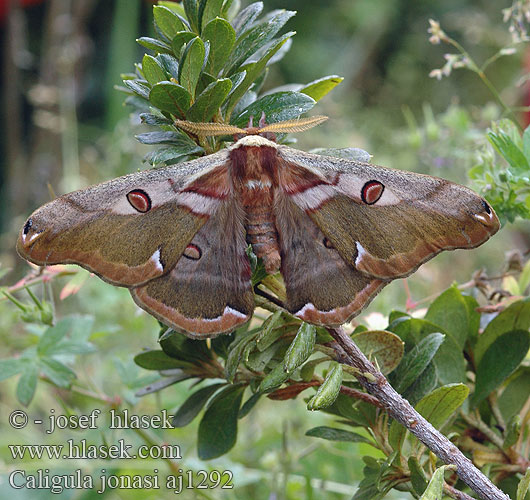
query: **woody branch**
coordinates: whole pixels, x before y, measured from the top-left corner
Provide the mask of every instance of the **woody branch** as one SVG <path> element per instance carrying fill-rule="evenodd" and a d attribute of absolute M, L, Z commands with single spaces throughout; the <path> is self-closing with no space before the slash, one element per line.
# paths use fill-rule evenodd
<path fill-rule="evenodd" d="M 458 448 L 434 427 L 412 407 L 410 403 L 399 395 L 392 387 L 382 373 L 378 371 L 363 354 L 345 331 L 340 328 L 335 329 L 329 328 L 328 330 L 337 343 L 335 347 L 339 361 L 355 368 L 361 373 L 367 374 L 369 378 L 358 375 L 358 380 L 365 389 L 379 400 L 390 416 L 399 422 L 404 426 L 432 451 L 446 464 L 452 464 L 456 466 L 456 472 L 462 481 L 477 493 L 482 500 L 511 500 L 508 496 L 489 481 Z"/>

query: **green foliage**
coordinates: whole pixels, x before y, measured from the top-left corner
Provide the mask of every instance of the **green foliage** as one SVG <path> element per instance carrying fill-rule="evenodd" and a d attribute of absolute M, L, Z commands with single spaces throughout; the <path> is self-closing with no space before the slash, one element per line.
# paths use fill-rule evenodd
<path fill-rule="evenodd" d="M 333 75 L 305 84 L 297 84 L 289 91 L 271 89 L 264 97 L 259 95 L 269 65 L 280 60 L 288 49 L 293 32 L 278 36 L 279 32 L 295 12 L 283 10 L 274 11 L 260 18 L 263 5 L 260 1 L 250 5 L 232 18 L 231 2 L 212 0 L 199 2 L 190 0 L 183 3 L 185 19 L 180 5 L 165 1 L 153 8 L 156 37 L 141 37 L 136 41 L 155 55 L 145 55 L 133 74 L 124 76 L 124 91 L 139 98 L 126 100 L 141 113 L 148 105 L 151 111 L 144 121 L 172 135 L 141 135 L 136 137 L 142 142 L 152 144 L 171 144 L 170 148 L 163 148 L 148 154 L 144 159 L 153 165 L 167 165 L 186 160 L 196 155 L 214 152 L 223 146 L 222 138 L 203 139 L 180 131 L 173 123 L 174 119 L 185 119 L 189 121 L 228 123 L 243 127 L 253 118 L 257 121 L 264 112 L 268 123 L 296 118 L 313 108 L 315 103 L 341 82 L 342 78 Z"/>
<path fill-rule="evenodd" d="M 418 498 L 441 498 L 444 471 L 418 440 L 379 408 L 355 396 L 363 390 L 339 355 L 327 331 L 301 322 L 270 302 L 262 302 L 270 314 L 239 330 L 207 342 L 193 341 L 163 326 L 159 334 L 160 349 L 144 350 L 133 359 L 136 365 L 116 364 L 127 389 L 124 398 L 127 403 L 154 393 L 175 394 L 174 385 L 192 381 L 191 394 L 174 405 L 174 427 L 195 426 L 199 459 L 207 460 L 226 454 L 238 441 L 239 420 L 255 411 L 257 401 L 278 405 L 305 392 L 307 408 L 336 418 L 335 427 L 315 426 L 305 433 L 333 447 L 339 442 L 341 453 L 359 454 L 367 444 L 376 449 L 379 457 L 365 456 L 364 478 L 353 498 L 371 500 L 385 497 L 396 486 Z M 530 310 L 527 296 L 530 279 L 529 263 L 510 282 L 516 296 L 482 308 L 476 298 L 488 287 L 478 281 L 467 296 L 455 285 L 432 299 L 423 318 L 393 310 L 383 331 L 359 324 L 352 333 L 353 340 L 430 423 L 452 435 L 453 442 L 470 455 L 482 451 L 486 468 L 518 482 L 517 463 L 524 455 L 524 440 L 528 435 L 530 373 L 526 357 L 529 345 Z M 127 101 L 153 130 L 135 136 L 143 144 L 161 146 L 145 157 L 151 165 L 168 165 L 223 148 L 223 138 L 201 139 L 176 128 L 175 119 L 228 123 L 243 126 L 264 112 L 269 122 L 295 118 L 307 111 L 343 80 L 334 74 L 310 82 L 261 92 L 270 66 L 281 59 L 289 48 L 293 32 L 278 34 L 295 12 L 282 10 L 262 16 L 263 3 L 257 2 L 236 13 L 236 2 L 216 0 L 185 0 L 182 4 L 166 1 L 154 7 L 155 36 L 138 38 L 138 43 L 154 53 L 143 57 L 134 74 L 124 75 L 124 91 L 129 94 Z M 78 361 L 95 350 L 88 337 L 93 333 L 91 319 L 70 317 L 57 321 L 51 304 L 32 297 L 33 304 L 24 304 L 10 297 L 21 310 L 21 318 L 30 323 L 31 344 L 16 358 L 0 360 L 0 380 L 19 375 L 16 397 L 27 406 L 35 395 L 38 380 L 44 380 L 59 388 L 73 390 Z M 478 163 L 469 173 L 504 220 L 530 216 L 529 178 L 530 131 L 521 132 L 512 121 L 505 119 L 493 123 Z M 444 149 L 473 150 L 478 133 L 470 114 L 464 108 L 455 106 L 436 118 L 428 105 L 424 108 L 424 131 L 411 126 L 411 138 L 428 151 L 429 161 Z M 284 286 L 278 277 L 266 277 L 262 264 L 249 249 L 253 273 L 252 284 L 275 294 Z M 368 162 L 371 155 L 356 148 L 318 150 L 320 153 Z M 519 482 L 518 500 L 524 499 L 530 480 L 528 474 Z M 451 70 L 464 59 L 450 59 Z M 480 431 L 480 444 L 469 437 Z"/>

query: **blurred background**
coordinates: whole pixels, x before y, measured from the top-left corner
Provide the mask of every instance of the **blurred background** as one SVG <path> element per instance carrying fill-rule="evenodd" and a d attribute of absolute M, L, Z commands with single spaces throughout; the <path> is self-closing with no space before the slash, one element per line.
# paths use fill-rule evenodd
<path fill-rule="evenodd" d="M 345 80 L 318 105 L 314 113 L 329 115 L 330 121 L 298 137 L 298 147 L 307 150 L 319 147 L 360 147 L 371 153 L 375 164 L 432 174 L 472 186 L 466 173 L 478 163 L 478 152 L 485 147 L 487 126 L 504 115 L 499 103 L 475 73 L 456 69 L 439 80 L 429 76 L 432 70 L 445 66 L 444 54 L 454 52 L 453 47 L 429 43 L 429 19 L 436 19 L 447 33 L 465 47 L 476 61 L 483 62 L 513 41 L 509 22 L 504 22 L 502 9 L 511 7 L 512 1 L 464 0 L 314 0 L 266 0 L 265 11 L 281 8 L 299 11 L 286 27 L 297 32 L 292 48 L 271 70 L 265 88 L 296 82 L 303 83 L 334 73 Z M 17 233 L 30 212 L 56 195 L 147 167 L 141 160 L 150 149 L 133 138 L 146 129 L 124 104 L 124 95 L 113 88 L 121 83 L 120 73 L 131 72 L 146 51 L 134 39 L 153 34 L 151 0 L 1 0 L 0 5 L 3 122 L 0 126 L 0 259 L 3 287 L 15 284 L 30 268 L 13 251 Z M 300 400 L 285 402 L 262 401 L 242 430 L 236 447 L 228 456 L 206 465 L 233 469 L 240 498 L 265 498 L 277 488 L 290 498 L 304 498 L 308 479 L 316 475 L 329 483 L 328 498 L 350 498 L 364 465 L 351 452 L 358 445 L 360 456 L 369 452 L 364 445 L 316 443 L 303 435 L 305 429 L 327 421 L 325 414 L 309 414 Z M 151 376 L 133 364 L 132 357 L 144 347 L 156 347 L 157 321 L 137 309 L 126 290 L 112 287 L 81 271 L 73 288 L 84 285 L 79 293 L 63 293 L 67 280 L 54 283 L 55 307 L 59 316 L 71 313 L 95 315 L 91 341 L 103 355 L 85 356 L 76 368 L 77 376 L 97 394 L 110 398 L 118 396 L 132 405 L 139 414 L 175 407 L 186 398 L 186 386 L 179 385 L 172 391 L 138 400 L 133 394 Z M 527 224 L 508 224 L 497 237 L 476 251 L 443 254 L 421 268 L 408 282 L 414 300 L 438 293 L 455 281 L 464 282 L 480 267 L 491 273 L 502 271 L 507 251 L 527 250 L 530 238 Z M 526 76 L 530 55 L 520 43 L 517 52 L 501 57 L 488 67 L 488 77 L 510 107 L 529 104 Z M 31 327 L 20 322 L 20 311 L 4 298 L 0 303 L 0 358 L 10 357 L 33 343 Z M 359 320 L 379 327 L 379 314 L 405 307 L 406 289 L 401 281 L 386 288 Z M 163 436 L 182 445 L 186 467 L 206 467 L 195 458 L 194 430 L 180 429 Z M 13 380 L 0 386 L 0 422 L 16 405 Z M 40 392 L 30 409 L 44 413 L 57 405 L 56 388 Z M 14 498 L 51 498 L 45 494 L 13 492 L 3 483 L 0 490 Z M 14 434 L 1 432 L 3 471 L 9 469 L 5 446 Z M 20 442 L 32 442 L 36 439 L 29 428 L 15 435 Z M 87 402 L 69 394 L 71 406 L 90 410 Z M 148 493 L 133 492 L 110 498 L 151 498 Z M 523 125 L 529 121 L 523 111 L 516 116 Z M 68 433 L 49 438 L 59 442 L 69 437 Z M 64 493 L 65 498 L 90 498 L 77 494 Z M 293 473 L 288 481 L 281 473 Z"/>

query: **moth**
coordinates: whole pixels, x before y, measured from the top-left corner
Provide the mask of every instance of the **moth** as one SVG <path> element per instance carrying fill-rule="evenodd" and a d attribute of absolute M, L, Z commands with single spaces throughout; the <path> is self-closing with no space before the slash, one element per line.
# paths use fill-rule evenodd
<path fill-rule="evenodd" d="M 285 309 L 300 319 L 318 325 L 335 326 L 343 324 L 359 313 L 389 281 L 411 275 L 420 265 L 443 250 L 478 247 L 499 229 L 499 219 L 486 201 L 467 188 L 439 178 L 375 166 L 371 164 L 303 152 L 274 142 L 274 133 L 303 131 L 324 120 L 322 116 L 243 129 L 227 125 L 176 121 L 176 125 L 188 133 L 205 136 L 236 134 L 236 141 L 219 152 L 180 164 L 135 173 L 62 196 L 36 210 L 22 227 L 16 246 L 20 256 L 38 265 L 76 263 L 113 285 L 127 287 L 136 303 L 165 324 L 197 340 L 232 331 L 250 320 L 254 307 L 250 262 L 246 252 L 249 244 L 269 274 L 281 273 L 286 289 Z"/>

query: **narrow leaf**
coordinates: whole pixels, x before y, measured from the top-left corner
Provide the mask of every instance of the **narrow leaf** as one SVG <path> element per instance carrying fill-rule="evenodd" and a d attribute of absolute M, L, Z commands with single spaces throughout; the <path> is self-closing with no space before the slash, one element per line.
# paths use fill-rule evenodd
<path fill-rule="evenodd" d="M 232 22 L 232 24 L 238 36 L 245 32 L 248 29 L 261 13 L 263 9 L 263 2 L 256 2 L 251 4 L 239 12 Z"/>
<path fill-rule="evenodd" d="M 172 48 L 166 43 L 157 39 L 148 37 L 141 37 L 136 40 L 139 44 L 148 49 L 152 50 L 157 53 L 173 54 Z"/>
<path fill-rule="evenodd" d="M 244 61 L 272 39 L 283 26 L 295 13 L 294 11 L 278 10 L 269 17 L 253 27 L 243 34 L 236 44 L 231 54 L 227 65 L 229 68 L 229 74 L 235 71 Z"/>
<path fill-rule="evenodd" d="M 342 381 L 342 366 L 338 363 L 332 361 L 331 367 L 323 383 L 319 387 L 316 393 L 307 404 L 307 408 L 312 411 L 321 409 L 332 405 L 339 394 Z"/>
<path fill-rule="evenodd" d="M 353 442 L 364 443 L 373 445 L 373 442 L 367 438 L 359 434 L 352 432 L 325 426 L 319 426 L 313 428 L 309 430 L 304 434 L 307 436 L 316 437 L 332 441 Z"/>
<path fill-rule="evenodd" d="M 205 44 L 198 36 L 187 43 L 180 61 L 179 72 L 179 80 L 181 84 L 192 96 L 195 95 L 195 89 L 203 66 L 205 55 Z"/>
<path fill-rule="evenodd" d="M 181 368 L 181 361 L 170 357 L 162 350 L 148 350 L 150 351 L 143 352 L 135 356 L 134 360 L 137 365 L 148 370 L 165 370 L 175 368 Z"/>
<path fill-rule="evenodd" d="M 406 354 L 397 369 L 393 372 L 394 388 L 400 393 L 406 390 L 422 373 L 433 358 L 444 339 L 443 335 L 439 333 L 432 333 L 423 339 L 412 349 Z"/>
<path fill-rule="evenodd" d="M 343 81 L 344 78 L 337 75 L 330 75 L 311 82 L 303 86 L 299 91 L 313 98 L 317 102 L 321 99 Z"/>
<path fill-rule="evenodd" d="M 306 323 L 302 323 L 295 337 L 286 353 L 284 360 L 284 369 L 287 373 L 291 373 L 305 362 L 313 352 L 316 339 L 316 326 Z"/>

